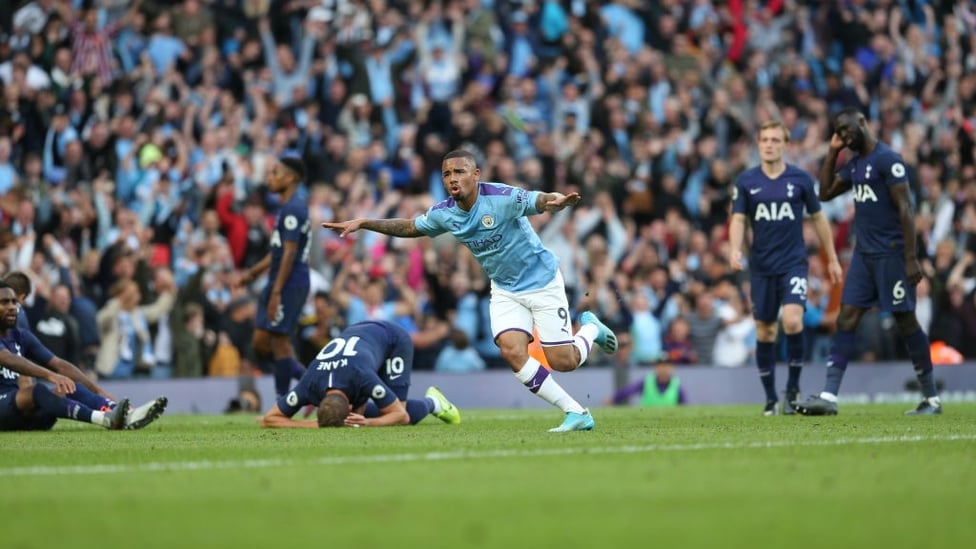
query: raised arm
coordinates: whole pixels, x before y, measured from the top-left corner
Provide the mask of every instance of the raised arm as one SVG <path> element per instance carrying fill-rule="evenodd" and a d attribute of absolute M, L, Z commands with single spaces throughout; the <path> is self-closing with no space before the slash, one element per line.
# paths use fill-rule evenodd
<path fill-rule="evenodd" d="M 396 218 L 398 219 L 358 219 L 342 222 L 323 222 L 320 226 L 338 231 L 342 237 L 362 229 L 380 233 L 395 237 L 410 238 L 415 238 L 425 236 L 422 232 L 417 229 L 413 219 Z"/>
<path fill-rule="evenodd" d="M 823 162 L 819 175 L 819 198 L 821 202 L 828 201 L 850 189 L 850 184 L 844 181 L 835 171 L 837 158 L 844 145 L 842 140 L 835 132 L 831 137 L 828 152 Z"/>
<path fill-rule="evenodd" d="M 577 192 L 573 192 L 567 195 L 557 192 L 539 193 L 535 204 L 536 210 L 540 212 L 547 211 L 558 211 L 568 206 L 574 206 L 580 202 L 582 196 Z"/>

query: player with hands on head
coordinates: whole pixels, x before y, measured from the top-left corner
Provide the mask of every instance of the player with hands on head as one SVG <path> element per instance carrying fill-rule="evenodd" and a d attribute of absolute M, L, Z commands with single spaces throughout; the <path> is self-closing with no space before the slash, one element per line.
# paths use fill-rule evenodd
<path fill-rule="evenodd" d="M 429 387 L 423 399 L 407 399 L 415 351 L 410 335 L 396 323 L 387 321 L 366 321 L 349 326 L 322 348 L 293 389 L 280 397 L 261 419 L 262 426 L 270 428 L 365 426 L 378 427 L 416 424 L 428 415 L 433 415 L 445 423 L 458 424 L 461 420 L 460 412 L 436 387 Z M 291 419 L 302 407 L 309 405 L 318 407 L 317 421 Z"/>
<path fill-rule="evenodd" d="M 797 400 L 805 348 L 803 326 L 803 316 L 806 305 L 808 280 L 808 257 L 803 235 L 804 209 L 809 214 L 828 261 L 828 275 L 832 283 L 840 283 L 842 275 L 829 224 L 818 199 L 813 178 L 796 166 L 786 163 L 784 155 L 790 136 L 789 131 L 781 121 L 768 121 L 760 126 L 758 138 L 760 165 L 743 171 L 735 182 L 732 195 L 733 211 L 729 229 L 730 251 L 730 265 L 735 272 L 745 269 L 742 252 L 747 224 L 752 228 L 753 238 L 751 243 L 749 264 L 751 297 L 757 330 L 756 361 L 766 398 L 763 414 L 770 417 L 779 413 L 775 376 L 776 351 L 775 345 L 780 317 L 786 337 L 789 370 L 782 410 L 786 414 L 796 413 L 790 403 Z"/>
<path fill-rule="evenodd" d="M 565 413 L 563 423 L 550 432 L 590 430 L 596 425 L 589 411 L 567 393 L 541 363 L 529 355 L 528 348 L 536 329 L 547 361 L 553 370 L 564 372 L 575 370 L 585 362 L 594 343 L 609 355 L 617 351 L 617 339 L 614 333 L 588 310 L 580 315 L 580 327 L 574 336 L 568 300 L 556 256 L 544 246 L 526 216 L 576 205 L 582 199 L 578 193 L 540 192 L 526 190 L 499 183 L 482 182 L 475 155 L 465 150 L 454 150 L 444 156 L 442 162 L 442 181 L 449 197 L 413 219 L 358 219 L 342 222 L 322 223 L 323 227 L 334 229 L 343 237 L 359 230 L 368 230 L 392 236 L 409 238 L 432 237 L 448 232 L 470 250 L 491 281 L 490 315 L 493 336 L 503 358 L 513 370 L 516 378 L 532 392 Z"/>
<path fill-rule="evenodd" d="M 856 354 L 856 329 L 865 312 L 875 305 L 894 316 L 897 332 L 905 343 L 924 397 L 917 407 L 905 413 L 913 415 L 941 414 L 942 406 L 934 381 L 929 339 L 918 323 L 915 313 L 916 287 L 923 275 L 916 253 L 915 222 L 906 167 L 901 156 L 876 137 L 863 114 L 855 108 L 846 108 L 833 118 L 834 131 L 820 173 L 820 200 L 827 201 L 849 190 L 853 192 L 855 211 L 853 226 L 856 244 L 845 280 L 835 334 L 827 366 L 826 382 L 823 391 L 796 403 L 797 410 L 806 415 L 833 415 L 837 413 L 837 397 L 848 363 Z M 853 152 L 853 156 L 837 170 L 836 163 L 840 153 L 845 147 Z"/>

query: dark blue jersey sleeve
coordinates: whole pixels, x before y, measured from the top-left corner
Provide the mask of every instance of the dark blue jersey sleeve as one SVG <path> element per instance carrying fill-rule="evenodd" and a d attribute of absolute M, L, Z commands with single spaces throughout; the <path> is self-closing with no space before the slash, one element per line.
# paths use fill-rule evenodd
<path fill-rule="evenodd" d="M 802 173 L 807 176 L 801 179 L 804 196 L 804 201 L 807 214 L 811 215 L 820 211 L 822 207 L 817 194 L 814 179 L 803 171 Z"/>
<path fill-rule="evenodd" d="M 900 156 L 895 151 L 886 151 L 887 153 L 882 158 L 882 165 L 878 167 L 881 169 L 883 179 L 888 187 L 890 187 L 909 182 L 906 166 Z"/>
<path fill-rule="evenodd" d="M 56 356 L 48 349 L 29 331 L 19 331 L 22 348 L 22 355 L 26 358 L 39 365 L 46 366 Z"/>
<path fill-rule="evenodd" d="M 276 402 L 279 409 L 286 417 L 292 417 L 300 409 L 304 406 L 310 404 L 317 404 L 321 401 L 312 402 L 309 397 L 311 389 L 309 376 L 303 376 L 301 380 L 287 393 L 279 397 Z"/>
<path fill-rule="evenodd" d="M 278 230 L 283 241 L 296 242 L 300 242 L 303 236 L 308 230 L 308 216 L 307 207 L 291 199 L 283 208 L 280 214 Z"/>
<path fill-rule="evenodd" d="M 732 210 L 734 214 L 742 214 L 747 216 L 749 215 L 746 192 L 743 185 L 743 181 L 741 175 L 735 179 L 732 191 Z"/>
<path fill-rule="evenodd" d="M 398 400 L 396 393 L 385 383 L 381 379 L 375 372 L 371 371 L 360 370 L 359 382 L 359 386 L 362 396 L 366 396 L 374 402 L 380 410 L 392 404 Z M 354 402 L 354 407 L 358 404 Z"/>

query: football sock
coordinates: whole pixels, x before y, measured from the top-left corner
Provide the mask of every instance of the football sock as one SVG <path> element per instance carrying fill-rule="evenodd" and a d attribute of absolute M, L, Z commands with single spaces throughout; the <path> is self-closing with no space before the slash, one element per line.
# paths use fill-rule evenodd
<path fill-rule="evenodd" d="M 273 365 L 273 372 L 276 395 L 281 396 L 287 393 L 289 389 L 292 375 L 294 359 L 290 357 L 274 360 Z"/>
<path fill-rule="evenodd" d="M 544 400 L 566 412 L 584 413 L 585 409 L 568 394 L 552 377 L 547 369 L 543 367 L 536 359 L 530 357 L 520 370 L 514 373 L 515 377 L 535 394 Z"/>
<path fill-rule="evenodd" d="M 758 342 L 756 350 L 756 359 L 760 377 L 766 396 L 767 402 L 778 401 L 775 384 L 775 354 L 774 343 L 770 342 Z"/>
<path fill-rule="evenodd" d="M 838 331 L 835 335 L 827 365 L 827 374 L 824 392 L 833 395 L 837 395 L 839 391 L 849 360 L 853 357 L 856 349 L 856 333 L 853 331 Z"/>
<path fill-rule="evenodd" d="M 70 399 L 80 403 L 94 410 L 109 410 L 115 406 L 115 402 L 94 393 L 82 384 L 76 384 L 76 391 L 66 396 Z"/>
<path fill-rule="evenodd" d="M 71 419 L 84 422 L 107 426 L 108 422 L 103 412 L 96 412 L 83 404 L 57 395 L 46 386 L 37 382 L 33 388 L 33 399 L 36 406 L 42 411 L 60 418 Z"/>
<path fill-rule="evenodd" d="M 412 399 L 406 401 L 405 406 L 409 416 L 410 425 L 415 425 L 430 414 L 434 412 L 434 407 L 431 399 L 427 398 L 418 400 Z"/>
<path fill-rule="evenodd" d="M 587 359 L 593 343 L 599 332 L 598 326 L 592 324 L 583 324 L 576 333 L 573 342 L 580 354 L 580 359 L 577 367 L 582 366 Z"/>
<path fill-rule="evenodd" d="M 441 413 L 444 410 L 439 400 L 425 396 L 425 400 L 430 404 L 430 413 L 437 414 Z"/>
<path fill-rule="evenodd" d="M 926 398 L 937 397 L 937 390 L 935 386 L 929 339 L 928 337 L 920 328 L 913 333 L 905 338 L 905 346 L 912 362 L 923 394 Z"/>
<path fill-rule="evenodd" d="M 802 371 L 804 352 L 804 331 L 801 331 L 795 334 L 787 334 L 786 337 L 788 366 L 789 366 L 786 388 L 787 391 L 798 391 L 800 376 Z"/>

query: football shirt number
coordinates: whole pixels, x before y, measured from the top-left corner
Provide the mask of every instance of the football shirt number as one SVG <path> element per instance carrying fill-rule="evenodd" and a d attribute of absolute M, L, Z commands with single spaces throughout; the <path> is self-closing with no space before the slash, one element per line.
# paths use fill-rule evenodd
<path fill-rule="evenodd" d="M 792 277 L 790 280 L 791 290 L 792 295 L 806 295 L 807 291 L 807 279 L 800 277 Z"/>
<path fill-rule="evenodd" d="M 360 336 L 353 336 L 347 340 L 344 338 L 338 337 L 332 340 L 320 351 L 316 357 L 318 361 L 328 360 L 340 354 L 345 357 L 349 357 L 357 355 L 356 346 L 360 340 Z"/>

